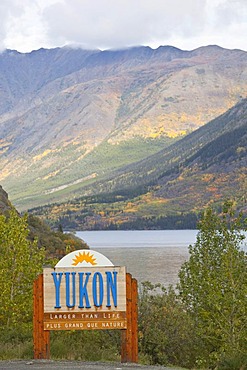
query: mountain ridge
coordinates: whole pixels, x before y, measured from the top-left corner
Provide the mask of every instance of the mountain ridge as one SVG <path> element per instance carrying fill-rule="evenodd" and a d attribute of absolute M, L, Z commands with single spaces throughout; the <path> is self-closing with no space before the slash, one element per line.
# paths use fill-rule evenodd
<path fill-rule="evenodd" d="M 148 183 L 148 178 L 147 174 L 143 174 L 142 165 L 144 163 L 149 166 L 149 172 L 155 163 L 165 163 L 166 165 L 165 171 L 169 170 L 169 165 L 173 166 L 177 163 L 189 162 L 193 157 L 193 152 L 200 149 L 201 145 L 205 151 L 205 146 L 210 146 L 218 139 L 225 141 L 222 137 L 224 134 L 228 135 L 239 128 L 244 135 L 239 137 L 242 141 L 246 136 L 245 128 L 246 124 L 245 120 L 241 121 L 235 119 L 237 115 L 241 115 L 245 118 L 247 103 L 247 99 L 244 99 L 232 108 L 220 116 L 188 135 L 168 147 L 161 150 L 157 153 L 139 162 L 130 165 L 120 170 L 119 175 L 121 179 L 122 173 L 126 173 L 129 167 L 130 173 L 134 173 L 135 180 L 137 180 L 139 171 L 145 178 L 145 182 Z M 157 171 L 157 178 L 162 177 L 164 165 L 160 166 Z M 110 180 L 117 180 L 117 170 Z M 184 146 L 185 142 L 188 149 L 185 153 Z M 152 182 L 154 179 L 154 175 L 152 172 Z M 173 151 L 175 147 L 175 156 Z M 233 125 L 237 126 L 233 129 Z"/>
<path fill-rule="evenodd" d="M 229 50 L 214 46 L 202 47 L 188 52 L 171 46 L 164 46 L 154 50 L 148 47 L 140 47 L 121 50 L 91 51 L 67 48 L 47 50 L 43 49 L 27 54 L 9 52 L 0 54 L 0 83 L 2 87 L 0 91 L 0 152 L 2 170 L 0 174 L 0 182 L 9 193 L 12 201 L 22 209 L 52 201 L 61 197 L 73 197 L 74 188 L 78 189 L 88 183 L 92 184 L 112 171 L 153 154 L 183 136 L 196 129 L 233 106 L 238 100 L 247 95 L 247 53 L 240 50 Z M 53 189 L 59 189 L 53 193 L 52 199 L 49 195 Z M 66 194 L 60 191 L 66 186 Z"/>
<path fill-rule="evenodd" d="M 219 210 L 225 200 L 234 200 L 238 211 L 247 212 L 246 194 L 247 184 L 247 99 L 244 99 L 224 114 L 180 140 L 150 157 L 116 171 L 111 177 L 103 179 L 101 183 L 95 182 L 93 189 L 89 187 L 84 189 L 87 196 L 63 203 L 33 209 L 34 214 L 44 217 L 53 223 L 60 222 L 65 227 L 79 230 L 101 228 L 119 229 L 130 228 L 176 228 L 190 227 L 195 228 L 198 216 L 206 206 L 211 205 Z"/>

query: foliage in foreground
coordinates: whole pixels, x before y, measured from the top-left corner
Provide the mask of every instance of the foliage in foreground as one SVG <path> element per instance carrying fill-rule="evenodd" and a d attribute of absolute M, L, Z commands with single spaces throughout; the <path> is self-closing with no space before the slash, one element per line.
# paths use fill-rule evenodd
<path fill-rule="evenodd" d="M 241 214 L 236 215 L 230 203 L 225 203 L 221 215 L 217 215 L 210 207 L 206 210 L 200 222 L 196 243 L 189 247 L 189 260 L 182 265 L 179 274 L 179 282 L 176 293 L 173 289 L 167 291 L 163 288 L 158 286 L 154 287 L 150 283 L 145 285 L 140 295 L 139 309 L 140 313 L 140 348 L 142 352 L 148 355 L 151 363 L 168 364 L 200 368 L 239 370 L 247 369 L 247 256 L 241 245 L 245 237 L 242 230 L 246 230 L 246 221 Z M 154 288 L 161 288 L 158 293 Z"/>
<path fill-rule="evenodd" d="M 189 247 L 190 258 L 182 267 L 179 274 L 179 290 L 182 301 L 185 305 L 187 312 L 195 325 L 195 334 L 197 338 L 197 351 L 200 355 L 200 364 L 212 367 L 225 360 L 245 358 L 246 367 L 247 338 L 247 255 L 241 248 L 241 244 L 245 238 L 241 229 L 246 229 L 246 222 L 241 215 L 235 215 L 231 205 L 226 203 L 223 208 L 221 217 L 213 212 L 210 208 L 206 210 L 199 226 L 199 231 L 195 245 Z"/>
<path fill-rule="evenodd" d="M 147 356 L 149 363 L 166 365 L 169 364 L 180 366 L 192 367 L 195 362 L 196 356 L 194 349 L 195 345 L 194 328 L 193 322 L 172 287 L 167 290 L 159 284 L 154 286 L 150 283 L 146 282 L 143 286 L 139 296 L 139 346 L 140 352 Z"/>
<path fill-rule="evenodd" d="M 210 209 L 206 210 L 199 226 L 199 231 L 195 245 L 189 247 L 190 258 L 181 268 L 179 275 L 179 284 L 176 291 L 171 287 L 168 291 L 160 285 L 154 286 L 149 283 L 144 283 L 139 295 L 139 347 L 140 359 L 146 363 L 155 364 L 184 366 L 190 368 L 207 368 L 221 370 L 247 370 L 247 314 L 247 264 L 246 253 L 240 248 L 244 237 L 241 230 L 246 230 L 242 215 L 235 216 L 230 206 L 226 205 L 220 217 Z M 21 218 L 13 211 L 8 219 L 3 216 L 0 217 L 0 245 L 2 258 L 0 262 L 0 324 L 2 331 L 0 331 L 0 359 L 13 358 L 32 358 L 32 281 L 41 268 L 45 252 L 27 239 L 27 218 Z M 85 360 L 118 361 L 120 357 L 120 335 L 118 331 L 72 332 L 51 332 L 51 353 L 53 358 Z"/>
<path fill-rule="evenodd" d="M 9 212 L 9 217 L 0 215 L 0 252 L 1 256 L 0 261 L 0 326 L 8 328 L 31 326 L 32 317 L 32 298 L 33 282 L 36 277 L 42 270 L 45 258 L 45 253 L 44 249 L 38 248 L 36 240 L 32 242 L 27 239 L 29 231 L 27 221 L 27 216 L 20 217 L 14 209 Z"/>

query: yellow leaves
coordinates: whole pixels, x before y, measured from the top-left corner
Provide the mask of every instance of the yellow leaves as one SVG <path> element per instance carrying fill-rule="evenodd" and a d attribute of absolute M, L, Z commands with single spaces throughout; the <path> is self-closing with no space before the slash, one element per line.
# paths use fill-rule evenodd
<path fill-rule="evenodd" d="M 238 147 L 236 151 L 238 155 L 239 154 L 243 153 L 247 150 L 246 149 L 245 147 Z"/>
<path fill-rule="evenodd" d="M 1 169 L 0 180 L 2 180 L 10 175 L 12 174 L 10 173 L 12 173 L 10 169 L 6 168 L 5 167 L 2 171 Z"/>
<path fill-rule="evenodd" d="M 186 131 L 184 130 L 180 130 L 179 132 L 171 131 L 167 133 L 167 136 L 171 138 L 177 138 L 178 136 L 182 136 L 186 134 Z"/>
<path fill-rule="evenodd" d="M 217 190 L 219 189 L 215 186 L 208 186 L 207 189 L 209 191 L 212 193 L 219 191 Z"/>
<path fill-rule="evenodd" d="M 175 138 L 182 135 L 184 135 L 188 132 L 183 128 L 179 127 L 178 117 L 172 113 L 173 114 L 167 115 L 162 115 L 158 116 L 155 120 L 151 118 L 139 119 L 131 128 L 131 135 L 135 135 L 154 139 L 163 136 L 167 136 L 171 138 Z"/>
<path fill-rule="evenodd" d="M 57 170 L 57 171 L 52 172 L 47 175 L 43 177 L 43 180 L 46 180 L 57 175 L 60 171 L 61 170 Z"/>
<path fill-rule="evenodd" d="M 54 206 L 52 209 L 52 213 L 54 214 L 58 214 L 62 211 L 61 210 L 59 206 Z"/>
<path fill-rule="evenodd" d="M 46 150 L 42 153 L 33 157 L 33 160 L 36 161 L 37 161 L 45 157 L 51 153 L 55 151 L 53 150 L 48 149 Z"/>
<path fill-rule="evenodd" d="M 160 131 L 159 133 L 155 132 L 157 133 L 152 133 L 148 136 L 151 138 L 157 138 L 162 134 L 160 133 L 162 131 L 161 129 Z"/>
<path fill-rule="evenodd" d="M 208 182 L 212 181 L 215 177 L 215 175 L 213 174 L 207 173 L 202 176 L 202 181 L 204 182 Z"/>
<path fill-rule="evenodd" d="M 128 202 L 126 208 L 123 210 L 127 213 L 133 213 L 137 212 L 137 208 L 135 204 L 132 202 Z"/>

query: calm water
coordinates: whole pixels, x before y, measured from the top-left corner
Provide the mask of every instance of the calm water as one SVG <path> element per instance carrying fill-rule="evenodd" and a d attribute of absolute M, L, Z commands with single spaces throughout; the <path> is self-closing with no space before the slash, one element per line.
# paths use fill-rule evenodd
<path fill-rule="evenodd" d="M 160 283 L 165 286 L 174 285 L 178 282 L 178 272 L 183 262 L 188 259 L 188 246 L 196 241 L 197 230 L 149 230 L 147 231 L 89 231 L 77 232 L 76 235 L 86 241 L 90 248 L 101 253 L 110 259 L 114 265 L 126 266 L 128 271 L 140 282 L 145 281 L 149 281 L 153 283 Z M 242 248 L 247 250 L 246 240 Z"/>
<path fill-rule="evenodd" d="M 110 259 L 114 265 L 121 265 L 127 267 L 127 271 L 131 273 L 139 282 L 144 281 L 149 281 L 153 283 L 161 283 L 166 286 L 171 284 L 175 285 L 178 280 L 178 272 L 182 264 L 188 257 L 188 246 L 196 241 L 197 230 L 155 230 L 153 231 L 89 231 L 77 232 L 76 235 L 86 241 L 91 249 L 98 251 Z"/>

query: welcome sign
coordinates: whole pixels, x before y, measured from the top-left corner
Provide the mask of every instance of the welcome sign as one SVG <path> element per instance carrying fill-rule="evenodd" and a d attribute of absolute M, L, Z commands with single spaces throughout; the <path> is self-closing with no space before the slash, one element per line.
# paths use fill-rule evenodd
<path fill-rule="evenodd" d="M 90 250 L 82 250 L 72 252 L 61 259 L 55 267 L 55 269 L 47 268 L 43 269 L 44 289 L 44 330 L 81 330 L 104 329 L 127 329 L 126 306 L 126 268 L 113 266 L 112 262 L 100 253 Z"/>

